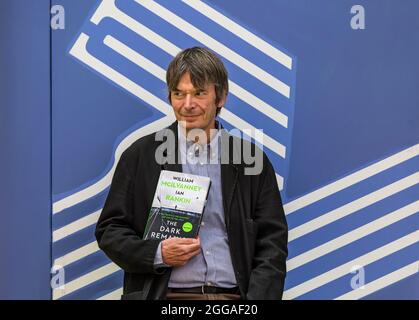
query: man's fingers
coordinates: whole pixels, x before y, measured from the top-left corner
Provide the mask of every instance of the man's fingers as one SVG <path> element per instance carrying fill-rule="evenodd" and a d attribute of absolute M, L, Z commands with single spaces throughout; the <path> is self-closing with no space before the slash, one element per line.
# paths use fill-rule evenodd
<path fill-rule="evenodd" d="M 190 251 L 186 256 L 187 260 L 191 259 L 193 257 L 199 254 L 201 251 L 200 249 L 196 249 L 198 250 Z"/>
<path fill-rule="evenodd" d="M 166 240 L 163 241 L 168 241 L 174 244 L 184 245 L 200 243 L 198 239 L 188 238 L 170 238 Z"/>
<path fill-rule="evenodd" d="M 191 257 L 195 256 L 199 254 L 200 254 L 201 250 L 201 248 L 198 248 L 198 249 L 191 252 Z"/>
<path fill-rule="evenodd" d="M 200 245 L 199 243 L 195 243 L 193 244 L 183 245 L 184 250 L 188 252 L 195 251 L 195 250 L 199 250 L 200 249 Z"/>
<path fill-rule="evenodd" d="M 180 263 L 184 264 L 191 258 L 196 255 L 200 253 L 201 249 L 200 245 L 200 241 L 196 239 L 169 238 L 163 241 L 162 248 L 162 254 L 164 262 L 170 265 L 176 266 Z"/>

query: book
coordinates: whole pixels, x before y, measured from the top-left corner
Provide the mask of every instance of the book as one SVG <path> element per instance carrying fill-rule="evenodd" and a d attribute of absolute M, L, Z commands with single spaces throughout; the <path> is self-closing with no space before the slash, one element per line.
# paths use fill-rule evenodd
<path fill-rule="evenodd" d="M 158 182 L 146 226 L 143 239 L 166 239 L 171 237 L 188 238 L 195 238 L 198 234 L 211 182 L 209 177 L 201 176 L 178 172 L 162 170 Z"/>

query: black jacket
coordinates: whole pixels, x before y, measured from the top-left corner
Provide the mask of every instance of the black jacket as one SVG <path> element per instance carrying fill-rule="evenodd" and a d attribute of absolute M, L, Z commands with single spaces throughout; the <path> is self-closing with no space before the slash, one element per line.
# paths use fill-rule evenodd
<path fill-rule="evenodd" d="M 263 169 L 259 175 L 244 175 L 245 164 L 234 164 L 232 160 L 227 164 L 221 164 L 221 180 L 224 211 L 231 256 L 242 299 L 281 299 L 286 275 L 287 237 L 288 231 L 274 170 L 268 158 L 263 153 Z M 155 159 L 155 151 L 162 142 L 156 140 L 154 133 L 136 141 L 123 153 L 117 166 L 106 202 L 96 227 L 96 236 L 99 246 L 109 258 L 124 270 L 124 294 L 121 299 L 165 299 L 171 268 L 155 270 L 154 259 L 160 240 L 142 240 L 147 219 L 161 169 L 182 172 L 182 164 L 171 164 L 159 165 Z M 170 157 L 172 152 L 177 159 L 177 121 L 165 130 L 171 130 L 175 135 L 175 145 L 170 145 L 170 150 L 162 155 Z M 233 145 L 244 141 L 229 135 L 224 131 L 223 135 L 231 139 L 230 156 L 233 151 Z"/>

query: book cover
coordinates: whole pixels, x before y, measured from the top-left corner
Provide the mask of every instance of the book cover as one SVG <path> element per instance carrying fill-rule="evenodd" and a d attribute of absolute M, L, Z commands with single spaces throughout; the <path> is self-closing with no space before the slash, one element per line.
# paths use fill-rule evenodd
<path fill-rule="evenodd" d="M 195 238 L 198 234 L 210 186 L 210 177 L 201 176 L 178 172 L 162 170 L 159 178 L 143 239 L 166 239 L 171 237 L 188 238 Z"/>

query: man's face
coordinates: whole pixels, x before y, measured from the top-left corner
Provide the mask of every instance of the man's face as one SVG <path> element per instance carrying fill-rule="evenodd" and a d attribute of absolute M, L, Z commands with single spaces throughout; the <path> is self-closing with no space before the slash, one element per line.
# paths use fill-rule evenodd
<path fill-rule="evenodd" d="M 186 125 L 186 130 L 198 128 L 203 130 L 209 133 L 209 130 L 215 127 L 215 116 L 217 107 L 223 107 L 225 99 L 221 99 L 217 105 L 215 104 L 216 96 L 214 84 L 208 84 L 203 88 L 195 88 L 191 81 L 189 73 L 185 73 L 180 79 L 176 89 L 170 93 L 171 97 L 171 103 L 175 113 L 176 118 L 182 125 Z"/>

